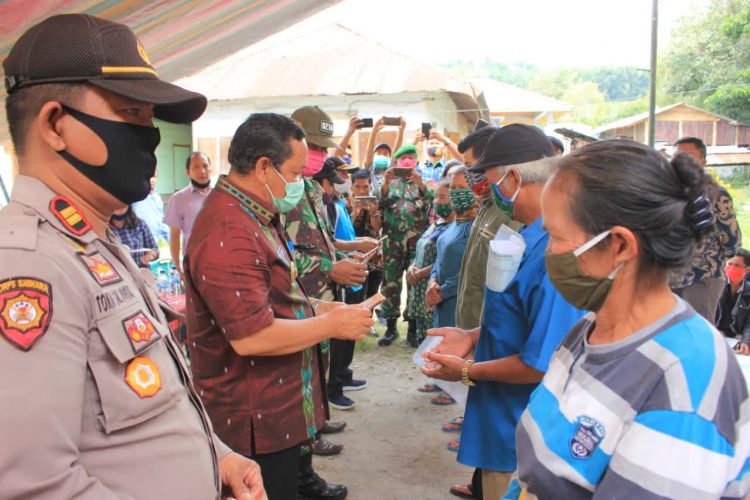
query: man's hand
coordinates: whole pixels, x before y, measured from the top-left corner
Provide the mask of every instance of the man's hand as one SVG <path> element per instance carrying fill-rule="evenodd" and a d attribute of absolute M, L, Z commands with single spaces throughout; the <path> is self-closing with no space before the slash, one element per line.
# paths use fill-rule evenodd
<path fill-rule="evenodd" d="M 425 135 L 421 132 L 418 132 L 415 136 L 413 142 L 414 145 L 416 145 L 422 142 L 426 139 Z"/>
<path fill-rule="evenodd" d="M 319 301 L 317 306 L 315 309 L 316 315 L 320 316 L 327 313 L 346 305 L 342 302 L 330 301 Z"/>
<path fill-rule="evenodd" d="M 736 353 L 743 355 L 750 355 L 750 344 L 743 341 L 739 341 L 735 346 L 734 349 Z"/>
<path fill-rule="evenodd" d="M 372 311 L 357 305 L 345 305 L 328 312 L 325 316 L 330 328 L 333 333 L 332 338 L 343 340 L 362 340 L 367 337 L 374 323 L 372 316 Z"/>
<path fill-rule="evenodd" d="M 337 284 L 347 286 L 357 286 L 362 284 L 365 280 L 367 276 L 367 264 L 346 258 L 338 261 L 333 264 L 329 277 Z"/>
<path fill-rule="evenodd" d="M 443 299 L 440 293 L 440 285 L 433 279 L 429 281 L 428 286 L 426 291 L 425 300 L 427 306 L 432 307 L 442 302 Z"/>
<path fill-rule="evenodd" d="M 401 117 L 400 118 L 400 122 L 399 129 L 401 129 L 403 131 L 406 127 L 406 121 L 403 116 Z"/>
<path fill-rule="evenodd" d="M 354 248 L 358 251 L 366 254 L 366 253 L 379 246 L 378 241 L 372 238 L 368 237 L 362 237 L 356 239 L 354 243 Z"/>
<path fill-rule="evenodd" d="M 433 139 L 445 144 L 448 142 L 444 135 L 436 130 L 435 129 L 431 129 L 429 139 Z"/>
<path fill-rule="evenodd" d="M 372 133 L 374 134 L 378 132 L 383 128 L 384 128 L 384 118 L 382 115 L 373 125 Z"/>
<path fill-rule="evenodd" d="M 444 327 L 426 330 L 426 334 L 430 336 L 439 336 L 443 337 L 443 341 L 430 351 L 440 354 L 457 356 L 463 358 L 467 357 L 471 352 L 474 347 L 474 343 L 472 339 L 466 331 L 455 327 Z"/>
<path fill-rule="evenodd" d="M 422 177 L 419 171 L 415 168 L 412 173 L 410 180 L 415 183 L 419 187 L 420 191 L 425 191 L 425 185 Z"/>
<path fill-rule="evenodd" d="M 157 259 L 159 255 L 155 252 L 151 250 L 149 250 L 142 256 L 140 258 L 141 263 L 145 265 L 149 265 L 150 262 Z"/>
<path fill-rule="evenodd" d="M 351 135 L 362 126 L 363 122 L 363 120 L 358 117 L 355 116 L 350 119 L 348 129 L 348 135 Z"/>
<path fill-rule="evenodd" d="M 415 285 L 417 283 L 416 274 L 416 268 L 414 265 L 410 265 L 408 269 L 406 271 L 406 279 L 407 285 L 411 287 Z"/>
<path fill-rule="evenodd" d="M 463 358 L 451 355 L 443 355 L 428 351 L 423 354 L 423 356 L 427 362 L 425 367 L 420 370 L 429 377 L 449 381 L 461 381 L 461 372 L 465 362 Z"/>
<path fill-rule="evenodd" d="M 257 463 L 236 453 L 230 453 L 220 460 L 219 466 L 222 483 L 231 489 L 233 497 L 239 500 L 263 500 L 267 499 L 266 493 L 264 489 L 260 469 Z"/>

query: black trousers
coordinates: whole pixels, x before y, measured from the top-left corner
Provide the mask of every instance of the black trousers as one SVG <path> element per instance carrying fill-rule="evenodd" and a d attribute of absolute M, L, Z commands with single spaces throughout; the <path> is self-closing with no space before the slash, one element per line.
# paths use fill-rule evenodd
<path fill-rule="evenodd" d="M 328 398 L 343 396 L 343 385 L 352 381 L 353 371 L 348 367 L 352 364 L 355 348 L 355 341 L 347 340 L 331 339 L 330 344 L 330 358 L 329 375 L 327 385 Z M 346 304 L 356 304 L 361 303 L 364 299 L 367 291 L 364 286 L 359 291 L 355 292 L 348 288 L 340 292 L 344 295 L 343 299 Z"/>
<path fill-rule="evenodd" d="M 374 269 L 370 270 L 366 281 L 366 289 L 365 298 L 368 298 L 378 292 L 379 292 L 383 277 L 384 274 L 382 269 Z"/>
<path fill-rule="evenodd" d="M 251 456 L 251 459 L 257 462 L 260 467 L 265 489 L 269 500 L 293 500 L 297 498 L 298 487 L 297 480 L 301 456 L 300 444 L 295 446 L 278 452 L 268 454 Z"/>

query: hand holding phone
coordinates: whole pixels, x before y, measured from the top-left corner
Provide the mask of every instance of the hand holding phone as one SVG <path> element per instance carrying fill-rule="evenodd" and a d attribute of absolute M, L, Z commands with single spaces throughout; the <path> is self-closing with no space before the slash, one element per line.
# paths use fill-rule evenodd
<path fill-rule="evenodd" d="M 373 119 L 371 118 L 363 118 L 360 120 L 360 124 L 358 128 L 372 128 L 373 126 Z"/>
<path fill-rule="evenodd" d="M 401 124 L 401 118 L 399 117 L 383 117 L 383 124 L 387 126 L 400 126 Z"/>
<path fill-rule="evenodd" d="M 399 178 L 406 179 L 412 178 L 411 177 L 414 169 L 407 167 L 394 167 L 393 170 L 394 175 Z"/>
<path fill-rule="evenodd" d="M 429 139 L 431 129 L 432 129 L 431 123 L 425 122 L 423 122 L 421 126 L 422 132 L 425 138 L 425 140 Z"/>

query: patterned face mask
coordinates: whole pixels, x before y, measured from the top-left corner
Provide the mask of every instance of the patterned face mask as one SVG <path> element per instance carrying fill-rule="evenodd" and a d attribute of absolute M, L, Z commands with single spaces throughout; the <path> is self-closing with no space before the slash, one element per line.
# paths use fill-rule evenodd
<path fill-rule="evenodd" d="M 456 213 L 459 216 L 466 212 L 474 206 L 476 199 L 474 192 L 468 188 L 450 189 L 450 195 L 453 206 Z"/>

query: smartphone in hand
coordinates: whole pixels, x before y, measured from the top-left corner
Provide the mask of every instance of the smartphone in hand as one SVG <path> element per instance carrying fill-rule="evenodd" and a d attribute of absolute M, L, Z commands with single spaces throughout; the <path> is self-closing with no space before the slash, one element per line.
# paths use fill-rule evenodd
<path fill-rule="evenodd" d="M 387 126 L 400 126 L 401 124 L 401 117 L 383 117 L 383 124 Z"/>
<path fill-rule="evenodd" d="M 411 178 L 413 171 L 413 169 L 408 167 L 394 167 L 393 170 L 394 175 L 399 178 L 406 179 L 407 179 Z"/>
<path fill-rule="evenodd" d="M 360 304 L 360 305 L 369 309 L 372 311 L 376 307 L 384 302 L 386 298 L 382 294 L 378 292 L 370 297 Z"/>
<path fill-rule="evenodd" d="M 373 119 L 371 118 L 363 118 L 362 117 L 360 126 L 357 128 L 372 128 L 373 126 Z"/>

